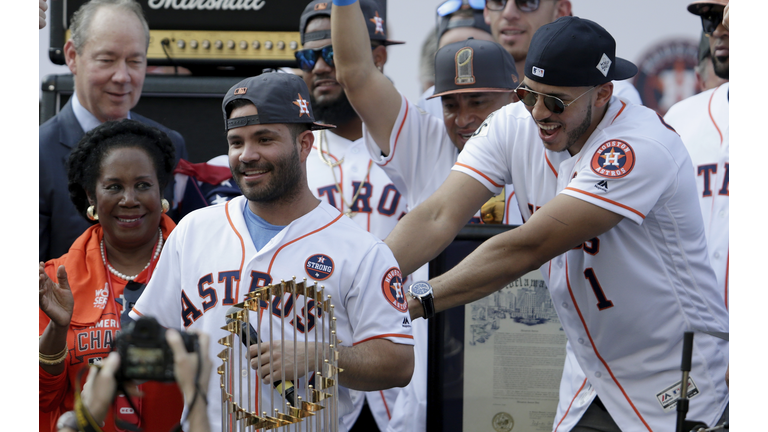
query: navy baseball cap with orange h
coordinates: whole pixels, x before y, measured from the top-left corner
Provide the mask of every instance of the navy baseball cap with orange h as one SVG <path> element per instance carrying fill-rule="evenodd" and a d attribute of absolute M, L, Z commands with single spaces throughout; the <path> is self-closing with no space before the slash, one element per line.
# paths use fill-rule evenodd
<path fill-rule="evenodd" d="M 369 35 L 371 41 L 377 41 L 385 45 L 403 44 L 405 42 L 394 41 L 387 39 L 387 27 L 386 0 L 359 0 L 360 6 L 365 19 Z M 324 16 L 331 17 L 332 0 L 314 0 L 307 5 L 302 13 L 300 20 L 300 36 L 302 45 L 310 41 L 331 39 L 331 34 L 330 30 L 318 31 L 307 33 L 305 31 L 307 25 L 310 20 L 318 16 Z"/>
<path fill-rule="evenodd" d="M 309 95 L 309 91 L 303 79 L 294 74 L 278 72 L 269 72 L 257 76 L 248 78 L 241 81 L 228 90 L 222 102 L 222 108 L 226 130 L 252 125 L 265 124 L 295 124 L 306 123 L 311 130 L 335 128 L 335 126 L 316 122 L 314 117 Z M 258 114 L 228 119 L 226 106 L 231 102 L 242 98 L 252 103 L 257 109 Z"/>

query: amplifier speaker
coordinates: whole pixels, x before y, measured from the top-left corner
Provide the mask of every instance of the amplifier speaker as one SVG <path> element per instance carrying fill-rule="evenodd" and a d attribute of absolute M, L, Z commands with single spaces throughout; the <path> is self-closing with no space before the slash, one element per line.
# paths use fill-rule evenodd
<path fill-rule="evenodd" d="M 132 111 L 156 121 L 182 134 L 185 140 L 190 162 L 196 163 L 204 162 L 216 156 L 228 153 L 221 106 L 222 100 L 228 89 L 244 78 L 236 77 L 153 76 L 147 74 L 140 101 Z M 40 124 L 52 117 L 67 103 L 74 90 L 74 77 L 68 74 L 63 75 L 50 75 L 45 78 L 42 86 L 43 94 L 41 105 Z"/>

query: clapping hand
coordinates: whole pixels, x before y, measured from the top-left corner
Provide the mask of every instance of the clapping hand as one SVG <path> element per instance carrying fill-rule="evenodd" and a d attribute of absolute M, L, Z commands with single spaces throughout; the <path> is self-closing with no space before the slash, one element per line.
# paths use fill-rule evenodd
<path fill-rule="evenodd" d="M 72 315 L 74 303 L 73 296 L 68 283 L 67 275 L 64 265 L 59 266 L 57 270 L 57 278 L 60 283 L 54 283 L 45 272 L 45 263 L 39 262 L 39 307 L 51 320 L 56 325 L 60 327 L 65 328 L 69 326 Z"/>

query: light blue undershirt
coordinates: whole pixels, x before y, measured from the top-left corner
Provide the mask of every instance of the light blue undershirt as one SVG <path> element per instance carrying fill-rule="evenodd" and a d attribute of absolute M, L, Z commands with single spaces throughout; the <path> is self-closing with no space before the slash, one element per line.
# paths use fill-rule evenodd
<path fill-rule="evenodd" d="M 245 222 L 251 238 L 255 246 L 257 251 L 259 251 L 273 238 L 286 226 L 279 226 L 270 224 L 260 217 L 254 214 L 250 209 L 248 205 L 246 205 L 243 211 Z"/>

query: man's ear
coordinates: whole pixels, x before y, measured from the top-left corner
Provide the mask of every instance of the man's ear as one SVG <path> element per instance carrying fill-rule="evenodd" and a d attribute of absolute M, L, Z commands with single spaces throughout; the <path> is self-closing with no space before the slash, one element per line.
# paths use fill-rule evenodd
<path fill-rule="evenodd" d="M 298 141 L 300 157 L 301 162 L 304 163 L 306 160 L 313 146 L 314 142 L 314 134 L 312 130 L 308 130 L 303 132 L 297 137 Z"/>
<path fill-rule="evenodd" d="M 556 6 L 556 15 L 553 21 L 561 17 L 568 16 L 572 16 L 572 6 L 570 0 L 560 0 Z"/>
<path fill-rule="evenodd" d="M 372 52 L 374 63 L 379 70 L 382 71 L 383 67 L 387 60 L 388 56 L 387 52 L 386 47 L 382 45 L 375 48 Z"/>
<path fill-rule="evenodd" d="M 613 82 L 610 81 L 601 85 L 596 89 L 597 97 L 595 103 L 595 107 L 599 108 L 607 105 L 613 94 L 614 87 Z"/>
<path fill-rule="evenodd" d="M 65 60 L 67 65 L 72 73 L 73 74 L 77 74 L 76 62 L 76 58 L 77 54 L 72 40 L 68 40 L 64 47 Z"/>

